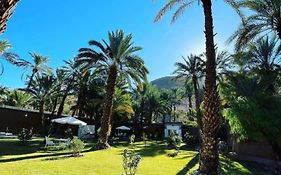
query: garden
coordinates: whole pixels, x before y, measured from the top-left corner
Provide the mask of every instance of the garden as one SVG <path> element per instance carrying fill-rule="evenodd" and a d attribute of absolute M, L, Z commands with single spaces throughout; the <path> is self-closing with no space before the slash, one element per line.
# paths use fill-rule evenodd
<path fill-rule="evenodd" d="M 122 142 L 114 144 L 110 150 L 97 151 L 93 150 L 93 143 L 86 143 L 85 147 L 82 152 L 83 156 L 81 157 L 72 157 L 72 150 L 46 150 L 43 138 L 33 138 L 28 147 L 22 147 L 17 139 L 0 139 L 0 166 L 2 175 L 44 175 L 67 174 L 71 175 L 78 174 L 90 175 L 91 174 L 103 174 L 112 175 L 124 173 L 123 162 L 123 151 L 129 148 L 129 143 Z M 135 142 L 135 152 L 141 156 L 141 159 L 137 170 L 137 174 L 144 175 L 169 175 L 173 174 L 180 175 L 184 175 L 197 169 L 198 167 L 198 152 L 182 148 L 179 155 L 175 157 L 169 157 L 168 154 L 176 151 L 166 149 L 166 143 L 161 141 L 148 141 L 147 146 L 144 145 L 144 142 Z M 221 157 L 221 163 L 220 172 L 232 175 L 246 175 L 250 174 L 261 175 L 271 175 L 263 169 L 254 164 L 244 162 L 240 163 Z"/>
<path fill-rule="evenodd" d="M 195 175 L 241 174 L 268 175 L 281 174 L 281 0 L 227 0 L 223 1 L 203 0 L 173 0 L 146 2 L 126 0 L 122 1 L 58 1 L 54 4 L 46 0 L 7 0 L 0 2 L 0 161 L 1 175 L 35 175 L 86 174 L 109 175 L 182 175 L 186 174 Z M 180 17 L 190 19 L 190 25 Z M 173 24 L 168 27 L 167 22 Z"/>

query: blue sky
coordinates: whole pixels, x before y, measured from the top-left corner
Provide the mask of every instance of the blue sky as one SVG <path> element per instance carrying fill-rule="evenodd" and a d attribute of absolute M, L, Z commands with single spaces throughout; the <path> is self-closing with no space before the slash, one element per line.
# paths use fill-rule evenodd
<path fill-rule="evenodd" d="M 79 48 L 88 46 L 88 40 L 99 40 L 107 38 L 107 31 L 122 29 L 127 33 L 132 33 L 135 45 L 140 46 L 144 49 L 139 52 L 150 72 L 149 76 L 149 80 L 153 80 L 171 74 L 175 68 L 173 64 L 177 61 L 181 61 L 181 57 L 193 53 L 202 53 L 205 49 L 203 28 L 204 22 L 202 7 L 196 3 L 178 19 L 176 23 L 170 25 L 171 13 L 164 17 L 162 21 L 154 24 L 153 20 L 158 11 L 164 4 L 163 0 L 154 1 L 150 0 L 104 0 L 100 1 L 96 0 L 66 0 L 62 1 L 54 0 L 21 0 L 8 24 L 6 31 L 0 38 L 1 39 L 7 39 L 13 46 L 12 51 L 16 53 L 22 58 L 29 60 L 31 59 L 28 53 L 32 51 L 50 57 L 50 66 L 55 68 L 63 65 L 63 60 L 71 59 L 76 55 Z M 221 0 L 217 0 L 213 2 L 213 7 L 215 30 L 216 35 L 215 40 L 221 50 L 232 50 L 231 46 L 225 44 L 226 39 L 235 31 L 239 24 L 239 19 L 233 10 Z M 0 84 L 9 87 L 20 87 L 24 86 L 24 80 L 21 79 L 24 70 L 12 66 L 1 60 L 5 68 L 4 73 L 0 78 Z"/>

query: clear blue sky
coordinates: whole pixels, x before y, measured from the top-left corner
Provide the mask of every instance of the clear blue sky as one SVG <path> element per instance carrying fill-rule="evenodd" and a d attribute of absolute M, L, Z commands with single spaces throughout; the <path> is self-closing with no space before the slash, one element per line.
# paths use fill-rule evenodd
<path fill-rule="evenodd" d="M 88 46 L 88 41 L 93 39 L 99 40 L 107 38 L 107 31 L 122 29 L 127 33 L 132 33 L 135 44 L 144 48 L 140 53 L 150 71 L 149 78 L 151 80 L 171 74 L 175 68 L 174 63 L 181 60 L 181 55 L 187 55 L 191 53 L 202 53 L 205 47 L 204 42 L 203 24 L 204 24 L 202 7 L 196 4 L 181 16 L 176 23 L 170 25 L 171 14 L 164 17 L 164 19 L 158 23 L 153 23 L 153 19 L 157 12 L 164 4 L 163 0 L 154 1 L 150 0 L 104 0 L 100 1 L 96 0 L 66 0 L 62 1 L 56 0 L 21 0 L 8 24 L 6 31 L 0 38 L 1 39 L 7 39 L 13 46 L 12 50 L 23 58 L 29 60 L 31 59 L 27 52 L 33 51 L 39 54 L 49 56 L 50 60 L 50 66 L 55 68 L 63 65 L 63 60 L 71 59 L 76 55 L 79 48 Z M 215 30 L 216 34 L 215 41 L 221 49 L 232 50 L 230 46 L 225 46 L 225 41 L 239 25 L 239 19 L 233 10 L 221 0 L 216 0 L 213 7 Z M 21 77 L 24 70 L 12 66 L 1 60 L 5 68 L 4 74 L 0 78 L 0 84 L 9 87 L 21 87 L 25 84 Z"/>

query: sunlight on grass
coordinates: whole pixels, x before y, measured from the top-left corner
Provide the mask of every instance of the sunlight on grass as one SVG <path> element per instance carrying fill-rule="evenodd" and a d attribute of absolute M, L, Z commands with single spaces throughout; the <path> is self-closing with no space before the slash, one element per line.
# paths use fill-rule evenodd
<path fill-rule="evenodd" d="M 79 158 L 69 157 L 69 151 L 45 151 L 43 145 L 43 139 L 34 139 L 28 147 L 19 146 L 17 140 L 0 140 L 0 163 L 1 175 L 61 175 L 65 174 L 70 175 L 75 175 L 79 174 L 88 175 L 120 175 L 123 173 L 122 162 L 122 151 L 127 148 L 127 144 L 120 143 L 108 150 L 95 151 L 91 150 L 92 144 L 88 144 L 84 151 L 84 156 Z M 135 144 L 136 152 L 142 156 L 138 172 L 139 175 L 184 175 L 198 168 L 198 153 L 194 151 L 187 151 L 183 150 L 176 158 L 168 157 L 167 154 L 172 152 L 175 150 L 165 150 L 165 142 L 148 142 L 146 148 L 142 142 L 138 142 Z M 224 174 L 236 174 L 241 175 L 252 174 L 249 170 L 242 165 L 236 162 L 230 161 L 224 158 L 221 158 L 221 168 Z"/>

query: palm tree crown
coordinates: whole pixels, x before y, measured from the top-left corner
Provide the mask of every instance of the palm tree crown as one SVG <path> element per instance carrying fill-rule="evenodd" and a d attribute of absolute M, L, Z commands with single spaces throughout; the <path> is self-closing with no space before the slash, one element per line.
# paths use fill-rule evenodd
<path fill-rule="evenodd" d="M 261 36 L 261 37 L 265 36 L 269 33 L 274 33 L 278 35 L 279 39 L 281 39 L 281 0 L 240 0 L 238 1 L 234 1 L 235 6 L 237 10 L 242 18 L 242 23 L 236 32 L 230 37 L 229 42 L 236 40 L 235 47 L 236 50 L 240 50 L 244 48 L 247 44 L 255 38 Z M 251 11 L 250 16 L 245 16 L 242 12 L 243 7 Z"/>

